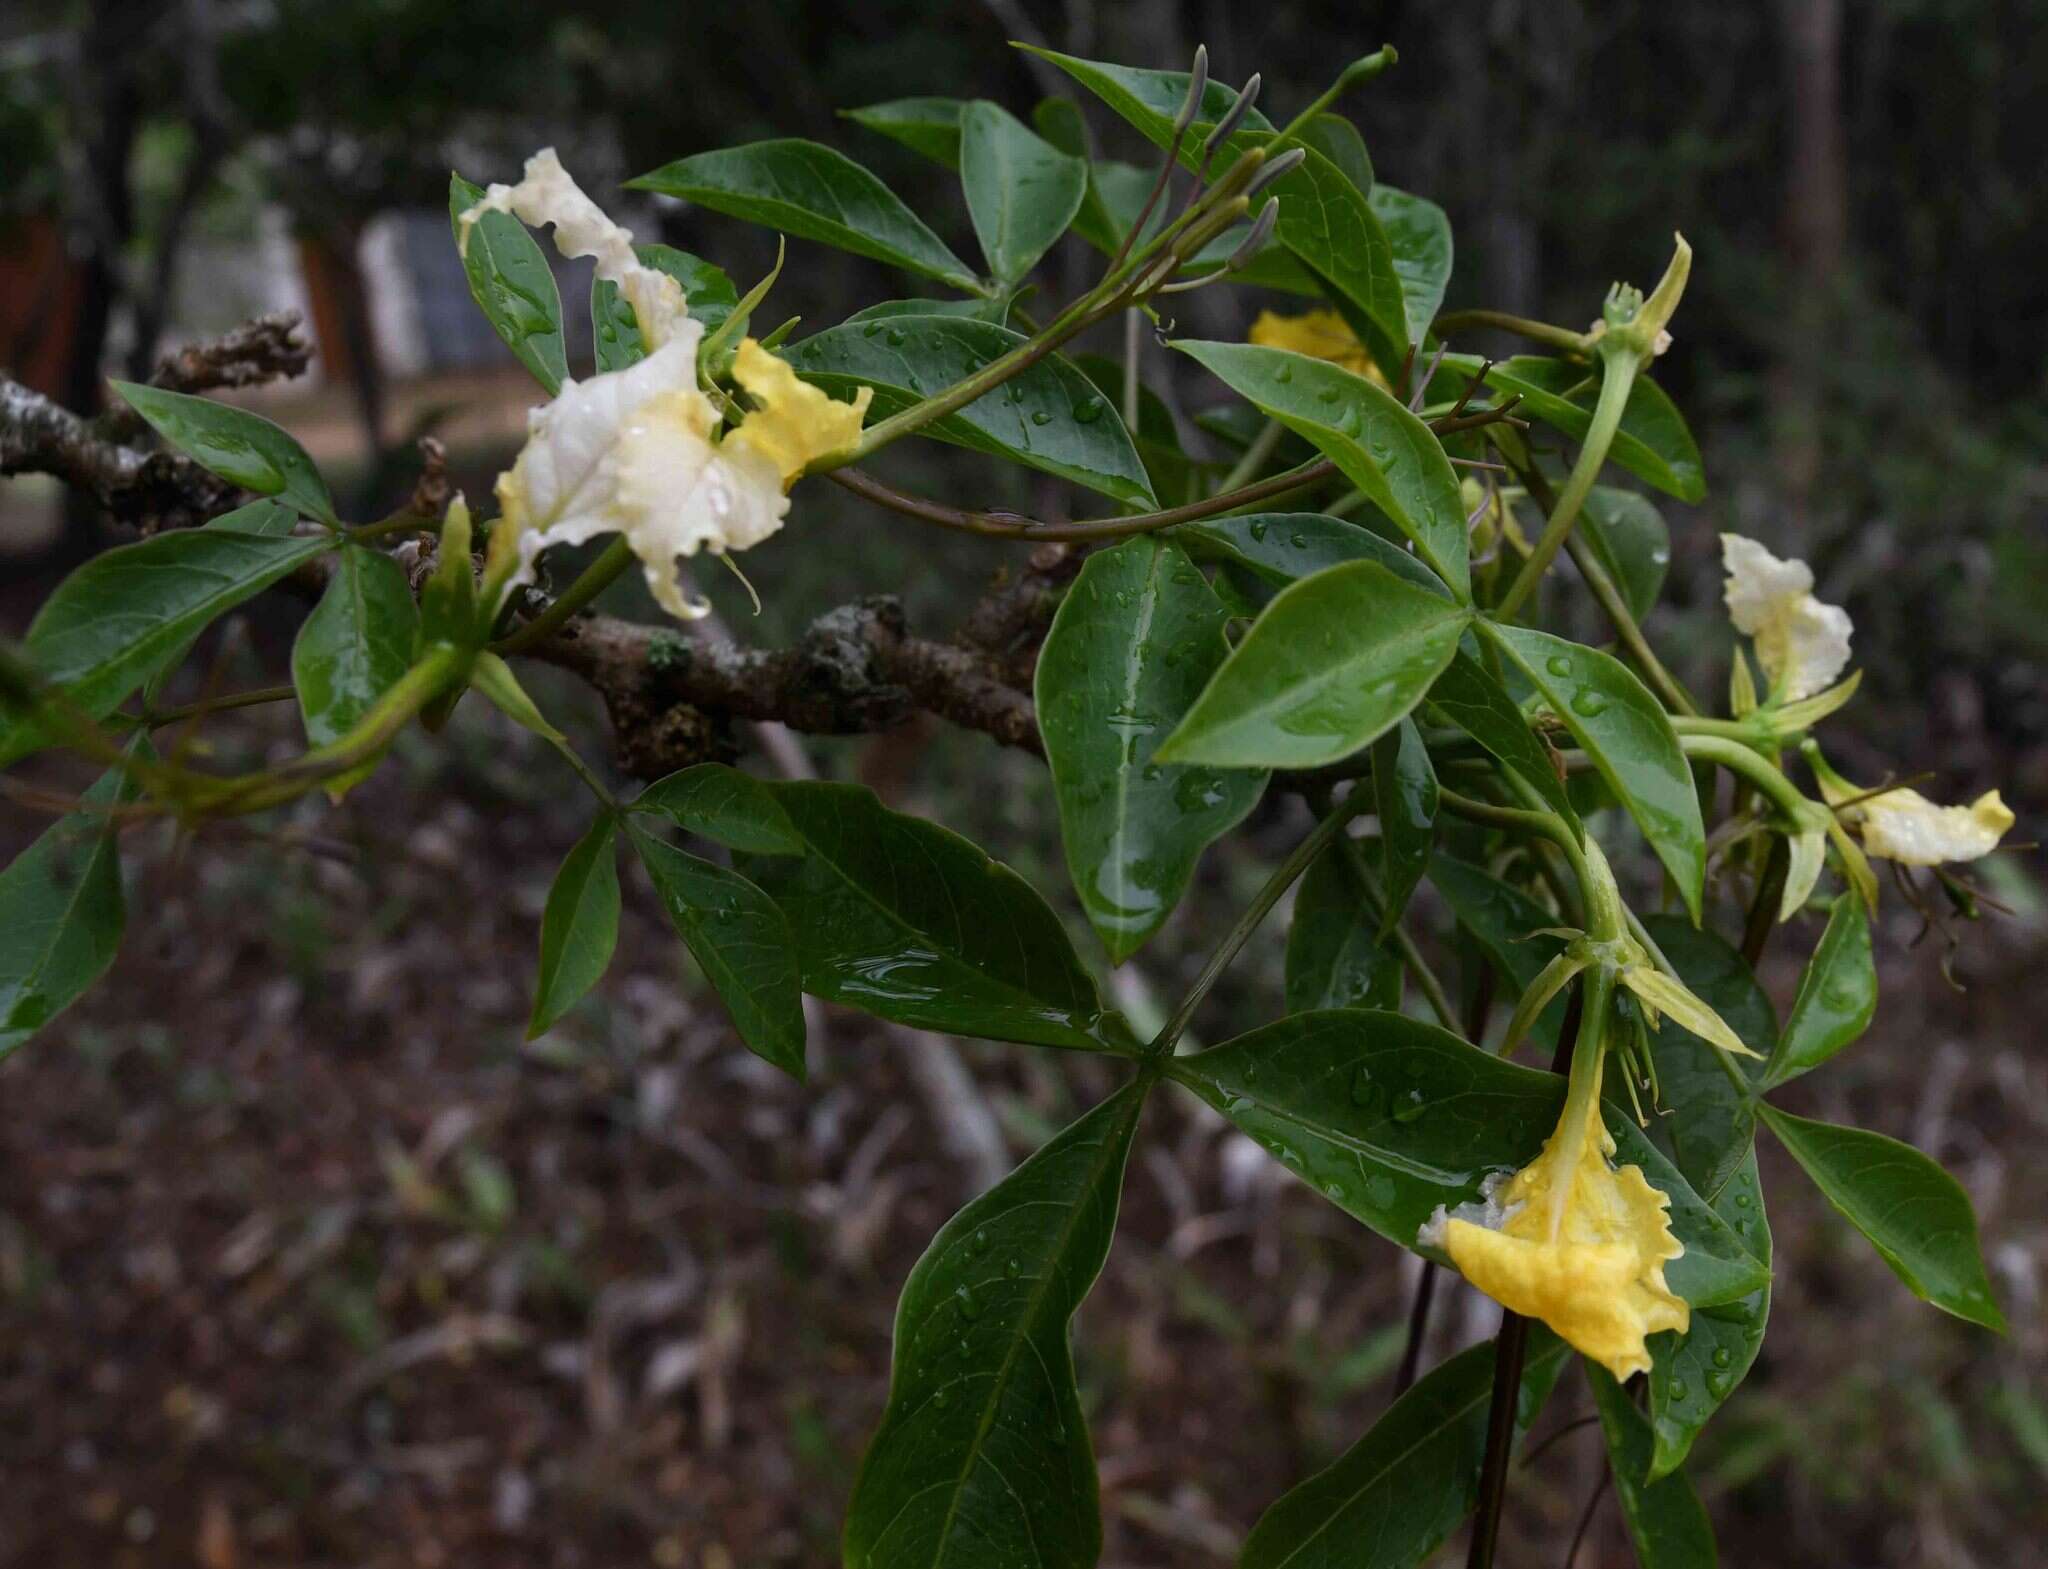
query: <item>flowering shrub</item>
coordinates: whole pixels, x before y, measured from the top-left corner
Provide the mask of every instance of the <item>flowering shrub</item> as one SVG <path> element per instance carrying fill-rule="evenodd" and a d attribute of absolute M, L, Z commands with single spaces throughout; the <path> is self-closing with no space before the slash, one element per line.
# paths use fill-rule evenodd
<path fill-rule="evenodd" d="M 1443 212 L 1378 180 L 1337 100 L 1393 63 L 1381 50 L 1282 126 L 1259 112 L 1256 84 L 1045 57 L 1167 155 L 1156 171 L 1093 157 L 1077 103 L 1049 99 L 1027 125 L 993 103 L 920 98 L 857 111 L 857 121 L 957 169 L 986 270 L 973 268 L 859 164 L 812 142 L 769 141 L 684 158 L 633 183 L 944 285 L 953 297 L 884 302 L 810 335 L 754 330 L 774 274 L 743 294 L 713 262 L 631 239 L 545 150 L 517 183 L 453 189 L 454 231 L 477 301 L 547 394 L 488 511 L 428 492 L 390 519 L 349 523 L 294 439 L 252 413 L 157 386 L 119 385 L 130 408 L 240 505 L 105 554 L 58 586 L 5 666 L 4 761 L 63 746 L 105 765 L 105 777 L 0 876 L 0 1052 L 27 1041 L 111 962 L 123 925 L 120 831 L 166 815 L 195 828 L 350 789 L 416 721 L 433 731 L 471 690 L 555 746 L 592 793 L 592 826 L 561 868 L 541 924 L 531 1028 L 546 1029 L 603 977 L 621 914 L 616 851 L 625 842 L 750 1050 L 801 1077 L 804 992 L 918 1028 L 1121 1059 L 1126 1083 L 944 1227 L 902 1290 L 891 1393 L 850 1502 L 848 1566 L 1090 1565 L 1100 1547 L 1095 1472 L 1069 1348 L 1069 1322 L 1105 1259 L 1142 1107 L 1163 1086 L 1204 1100 L 1363 1226 L 1468 1280 L 1505 1308 L 1500 1337 L 1420 1375 L 1344 1457 L 1273 1504 L 1245 1545 L 1245 1565 L 1415 1565 L 1476 1510 L 1472 1560 L 1490 1560 L 1512 1450 L 1577 1352 L 1593 1383 L 1627 1514 L 1645 1564 L 1706 1562 L 1712 1543 L 1682 1462 L 1759 1350 L 1770 1300 L 1770 1243 L 1752 1143 L 1762 1123 L 1917 1295 L 1997 1329 L 1966 1198 L 1932 1162 L 1896 1141 L 1780 1111 L 1770 1093 L 1851 1045 L 1874 1014 L 1872 856 L 1969 899 L 1952 865 L 1992 851 L 2013 820 L 1995 792 L 1964 808 L 1835 774 L 1813 732 L 1854 695 L 1850 617 L 1765 543 L 1724 535 L 1727 610 L 1738 633 L 1726 716 L 1705 714 L 1643 634 L 1669 551 L 1663 518 L 1641 493 L 1600 483 L 1610 467 L 1687 502 L 1705 493 L 1698 450 L 1652 378 L 1694 261 L 1684 240 L 1650 293 L 1617 285 L 1587 331 L 1481 312 L 1439 313 L 1453 252 Z M 1116 965 L 1171 919 L 1203 853 L 1273 791 L 1302 797 L 1317 817 L 1149 1040 L 1101 999 L 1094 967 L 1040 893 L 964 839 L 846 784 L 780 781 L 731 767 L 718 723 L 645 737 L 650 711 L 864 729 L 902 718 L 902 692 L 1045 757 L 1078 903 Z M 1060 545 L 1006 644 L 920 646 L 879 611 L 857 657 L 897 661 L 867 688 L 800 660 L 763 696 L 744 657 L 585 612 L 634 563 L 672 618 L 704 615 L 684 567 L 807 525 L 805 498 L 831 479 L 921 525 Z M 899 493 L 859 466 L 907 437 L 945 440 L 1106 497 L 1102 518 L 1048 524 Z M 160 691 L 210 621 L 277 585 L 313 594 L 285 688 L 164 707 Z M 1182 1039 L 1214 981 L 1296 884 L 1283 1015 L 1238 1040 L 1185 1052 Z M 627 771 L 657 778 L 624 800 L 522 689 L 516 662 L 539 657 L 591 676 L 611 700 Z M 298 701 L 309 746 L 291 762 L 234 775 L 151 739 L 270 696 Z M 1201 461 L 1144 382 L 1147 322 L 1236 400 L 1203 422 L 1230 455 Z M 595 263 L 596 372 L 568 376 L 559 301 L 532 228 Z M 1234 342 L 1169 338 L 1173 294 L 1214 283 L 1286 292 Z M 1542 630 L 1540 589 L 1563 550 L 1612 627 L 1612 652 Z M 1751 973 L 1776 924 L 1821 931 L 1782 1029 Z M 1035 267 L 1070 232 L 1108 257 L 1097 284 L 1065 305 L 1027 300 Z M 1516 332 L 1547 352 L 1495 363 L 1450 349 L 1475 328 Z M 1120 367 L 1061 352 L 1106 322 L 1137 324 Z M 1445 947 L 1487 980 L 1461 1017 L 1433 970 Z M 609 539 L 569 581 L 542 589 L 551 549 Z M 1427 880 L 1457 921 L 1448 938 L 1421 930 L 1409 904 Z"/>

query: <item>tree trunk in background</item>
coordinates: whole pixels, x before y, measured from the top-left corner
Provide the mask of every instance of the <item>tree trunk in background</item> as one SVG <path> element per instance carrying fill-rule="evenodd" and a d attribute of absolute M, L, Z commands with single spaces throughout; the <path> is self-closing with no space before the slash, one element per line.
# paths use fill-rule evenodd
<path fill-rule="evenodd" d="M 1772 428 L 1780 479 L 1796 538 L 1808 532 L 1822 468 L 1821 420 L 1829 333 L 1847 241 L 1848 201 L 1840 84 L 1841 0 L 1777 0 L 1775 9 L 1782 43 L 1789 137 L 1783 219 L 1789 293 L 1779 363 L 1772 380 Z"/>

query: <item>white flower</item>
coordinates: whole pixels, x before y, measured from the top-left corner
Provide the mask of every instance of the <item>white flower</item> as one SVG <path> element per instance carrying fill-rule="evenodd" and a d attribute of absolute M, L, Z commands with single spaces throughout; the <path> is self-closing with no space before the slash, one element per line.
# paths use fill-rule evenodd
<path fill-rule="evenodd" d="M 1757 657 L 1771 683 L 1772 700 L 1792 702 L 1822 691 L 1836 678 L 1849 661 L 1852 622 L 1844 610 L 1821 602 L 1811 593 L 1815 578 L 1804 562 L 1778 559 L 1758 542 L 1733 533 L 1722 534 L 1726 579 L 1725 600 L 1735 627 L 1754 639 Z"/>
<path fill-rule="evenodd" d="M 1803 749 L 1820 785 L 1822 796 L 1841 818 L 1857 828 L 1867 853 L 1909 865 L 1929 866 L 1978 859 L 1994 850 L 2016 820 L 1996 789 L 1984 793 L 1968 806 L 1941 806 L 1908 787 L 1866 791 L 1844 778 L 1830 766 L 1811 742 Z"/>

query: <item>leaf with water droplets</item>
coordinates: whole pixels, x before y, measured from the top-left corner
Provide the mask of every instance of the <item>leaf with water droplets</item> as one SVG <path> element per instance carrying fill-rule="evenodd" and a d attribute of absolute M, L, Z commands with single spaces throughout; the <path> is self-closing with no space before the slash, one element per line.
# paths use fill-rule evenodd
<path fill-rule="evenodd" d="M 1563 951 L 1564 941 L 1553 933 L 1561 918 L 1519 889 L 1479 867 L 1440 852 L 1431 858 L 1429 877 L 1460 923 L 1509 984 L 1501 994 L 1512 1001 L 1527 993 L 1544 967 Z M 1567 1005 L 1562 993 L 1545 1007 L 1530 1029 L 1530 1037 L 1548 1052 L 1555 1049 Z"/>
<path fill-rule="evenodd" d="M 1861 1037 L 1875 1015 L 1878 988 L 1867 916 L 1861 899 L 1850 895 L 1837 898 L 1820 942 L 1804 974 L 1783 1035 L 1764 1077 L 1771 1088 L 1818 1066 Z"/>
<path fill-rule="evenodd" d="M 1695 783 L 1667 713 L 1637 677 L 1609 654 L 1535 630 L 1482 621 L 1479 628 L 1526 676 L 1581 745 L 1670 872 L 1695 923 L 1700 920 L 1707 842 Z"/>
<path fill-rule="evenodd" d="M 1549 748 L 1534 734 L 1528 719 L 1502 685 L 1478 658 L 1462 648 L 1429 691 L 1425 711 L 1432 710 L 1465 731 L 1542 795 L 1546 803 L 1568 824 L 1576 838 L 1583 839 L 1583 827 Z"/>
<path fill-rule="evenodd" d="M 1379 858 L 1385 902 L 1381 931 L 1389 933 L 1405 911 L 1410 896 L 1426 871 L 1434 846 L 1439 784 L 1420 732 L 1411 718 L 1406 718 L 1374 743 L 1372 780 L 1379 833 Z"/>
<path fill-rule="evenodd" d="M 1583 1358 L 1595 1398 L 1615 1485 L 1641 1569 L 1714 1569 L 1718 1561 L 1711 1524 L 1690 1480 L 1673 1470 L 1653 1482 L 1645 1479 L 1653 1460 L 1654 1440 L 1652 1425 L 1605 1368 Z"/>
<path fill-rule="evenodd" d="M 1346 757 L 1388 730 L 1413 708 L 1450 660 L 1471 617 L 1465 608 L 1407 582 L 1376 562 L 1360 560 L 1331 568 L 1284 589 L 1267 607 L 1157 754 L 1164 760 L 1241 767 L 1314 768 Z"/>
<path fill-rule="evenodd" d="M 1381 938 L 1379 911 L 1360 879 L 1354 857 L 1362 852 L 1356 847 L 1338 843 L 1323 851 L 1304 874 L 1295 896 L 1284 961 L 1286 1007 L 1290 1013 L 1345 1007 L 1400 1009 L 1405 973 L 1399 948 Z"/>
<path fill-rule="evenodd" d="M 897 1310 L 889 1403 L 856 1482 L 845 1529 L 843 1561 L 852 1569 L 972 1569 L 1014 1564 L 1039 1569 L 1093 1569 L 1101 1547 L 1096 1468 L 1076 1383 L 1070 1343 L 1070 1321 L 1101 1270 L 1113 1234 L 1131 1139 L 1148 1085 L 1142 1079 L 1108 1098 L 946 1224 L 910 1274 Z"/>
<path fill-rule="evenodd" d="M 724 270 L 690 253 L 660 243 L 633 247 L 639 261 L 676 279 L 684 291 L 689 317 L 701 323 L 707 336 L 718 331 L 736 310 L 740 294 Z M 637 319 L 615 283 L 601 278 L 593 280 L 591 300 L 595 362 L 599 372 L 612 371 L 636 363 L 645 356 Z M 744 320 L 734 332 L 744 332 Z"/>
<path fill-rule="evenodd" d="M 1662 515 L 1649 500 L 1633 492 L 1597 485 L 1587 494 L 1578 526 L 1581 535 L 1619 589 L 1632 615 L 1641 622 L 1656 605 L 1670 562 L 1670 533 Z"/>
<path fill-rule="evenodd" d="M 1370 184 L 1369 204 L 1389 243 L 1393 270 L 1399 278 L 1410 343 L 1422 344 L 1441 305 L 1452 269 L 1453 244 L 1449 218 L 1438 204 L 1377 182 Z"/>
<path fill-rule="evenodd" d="M 1976 1218 L 1966 1193 L 1942 1167 L 1912 1146 L 1871 1131 L 1801 1118 L 1762 1103 L 1758 1113 L 1833 1206 L 1866 1238 L 1917 1297 L 1961 1318 L 2004 1333 L 2007 1323 L 1993 1296 L 1983 1265 Z"/>
<path fill-rule="evenodd" d="M 919 434 L 1029 466 L 1144 507 L 1157 506 L 1146 470 L 1119 415 L 1075 364 L 1050 355 L 963 408 L 923 428 Z M 801 378 L 840 398 L 851 398 L 862 385 L 875 388 L 871 421 L 893 414 L 958 382 L 1026 341 L 1022 334 L 990 322 L 947 316 L 904 315 L 842 324 L 791 345 L 784 353 Z"/>
<path fill-rule="evenodd" d="M 159 434 L 181 452 L 217 476 L 258 495 L 278 498 L 306 515 L 333 525 L 337 520 L 332 497 L 314 462 L 295 438 L 273 422 L 250 411 L 210 399 L 112 379 L 109 384 Z"/>
<path fill-rule="evenodd" d="M 994 102 L 978 99 L 966 105 L 959 117 L 960 174 L 973 224 L 994 277 L 1008 286 L 1020 281 L 1060 237 L 1077 214 L 1088 186 L 1087 162 L 1061 152 Z"/>
<path fill-rule="evenodd" d="M 496 211 L 484 214 L 472 228 L 461 258 L 472 295 L 506 346 L 552 396 L 568 376 L 562 307 L 558 288 L 544 252 L 535 237 L 512 214 Z M 459 246 L 463 243 L 459 218 L 485 196 L 484 189 L 457 175 L 450 175 L 450 213 Z"/>
<path fill-rule="evenodd" d="M 1057 612 L 1036 667 L 1035 701 L 1053 780 L 1068 868 L 1084 908 L 1115 962 L 1121 963 L 1154 933 L 1178 904 L 1203 849 L 1243 819 L 1265 789 L 1264 773 L 1171 765 L 1154 760 L 1156 749 L 1225 659 L 1227 611 L 1181 548 L 1148 535 L 1093 554 Z"/>
<path fill-rule="evenodd" d="M 1166 533 L 1199 560 L 1225 562 L 1244 568 L 1266 582 L 1281 588 L 1335 565 L 1358 560 L 1374 561 L 1416 586 L 1449 599 L 1450 593 L 1444 583 L 1414 554 L 1357 523 L 1319 513 L 1261 513 L 1206 519 L 1174 527 Z"/>

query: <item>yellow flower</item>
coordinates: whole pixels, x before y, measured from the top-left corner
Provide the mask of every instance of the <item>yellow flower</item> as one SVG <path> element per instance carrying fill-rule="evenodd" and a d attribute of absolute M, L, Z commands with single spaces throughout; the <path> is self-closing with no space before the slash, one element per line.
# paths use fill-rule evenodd
<path fill-rule="evenodd" d="M 703 550 L 722 554 L 749 548 L 776 532 L 789 508 L 786 491 L 808 464 L 857 442 L 872 390 L 865 388 L 848 404 L 800 381 L 786 364 L 750 338 L 741 340 L 733 374 L 755 404 L 721 440 L 719 408 L 700 384 L 697 357 L 703 333 L 672 278 L 637 261 L 629 237 L 581 193 L 548 149 L 531 160 L 520 186 L 497 186 L 462 218 L 466 229 L 486 210 L 507 210 L 529 223 L 554 222 L 557 245 L 568 254 L 597 256 L 599 275 L 619 283 L 653 352 L 635 364 L 579 382 L 567 379 L 552 402 L 530 413 L 528 442 L 495 487 L 503 518 L 494 530 L 486 580 L 499 595 L 533 579 L 541 551 L 617 531 L 641 559 L 650 591 L 663 609 L 680 618 L 702 616 L 709 607 L 685 596 L 675 562 Z"/>
<path fill-rule="evenodd" d="M 1758 542 L 1733 533 L 1722 534 L 1726 603 L 1735 626 L 1754 640 L 1757 657 L 1771 684 L 1771 698 L 1782 703 L 1802 699 L 1824 690 L 1849 662 L 1852 621 L 1842 609 L 1821 602 L 1811 593 L 1815 578 L 1804 562 L 1776 558 Z"/>
<path fill-rule="evenodd" d="M 1573 1069 L 1570 1093 L 1558 1127 L 1535 1160 L 1507 1179 L 1490 1179 L 1481 1204 L 1439 1209 L 1418 1235 L 1418 1244 L 1442 1250 L 1473 1285 L 1512 1311 L 1541 1321 L 1620 1380 L 1652 1367 L 1645 1337 L 1666 1330 L 1686 1330 L 1690 1308 L 1665 1283 L 1664 1265 L 1685 1251 L 1668 1226 L 1668 1196 L 1650 1185 L 1639 1167 L 1609 1164 L 1615 1147 L 1600 1117 L 1601 1054 L 1597 1045 L 1583 1040 Z"/>
<path fill-rule="evenodd" d="M 1804 750 L 1816 774 L 1824 801 L 1838 809 L 1838 816 L 1858 829 L 1864 849 L 1872 855 L 1910 865 L 1928 866 L 1977 859 L 1993 851 L 2016 820 L 1996 789 L 1984 793 L 1968 806 L 1940 806 L 1908 787 L 1868 793 L 1836 773 L 1810 742 Z"/>
<path fill-rule="evenodd" d="M 1252 345 L 1286 350 L 1333 363 L 1384 388 L 1389 384 L 1347 322 L 1333 309 L 1316 309 L 1288 317 L 1263 309 L 1247 334 Z"/>

